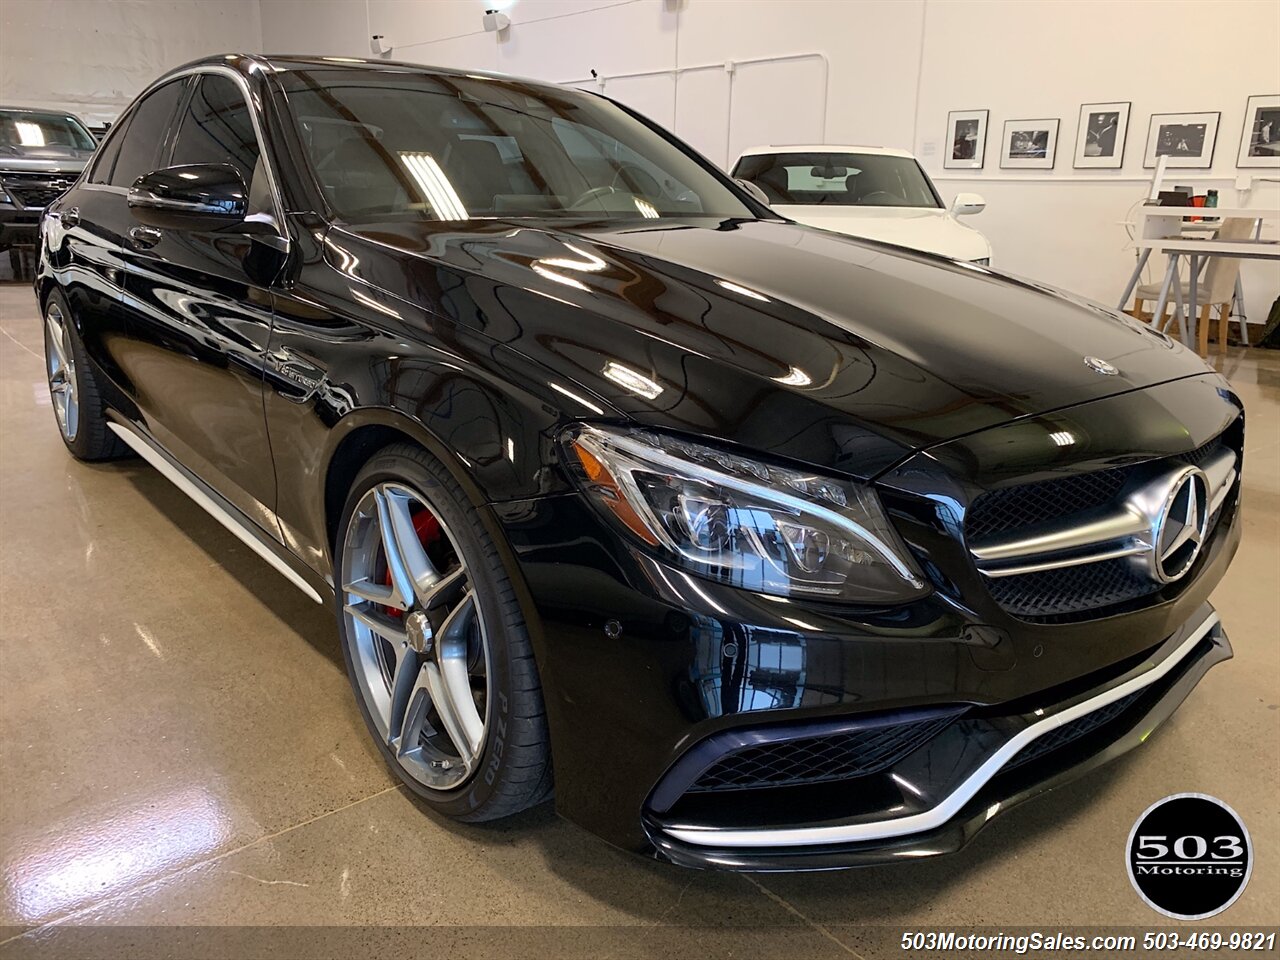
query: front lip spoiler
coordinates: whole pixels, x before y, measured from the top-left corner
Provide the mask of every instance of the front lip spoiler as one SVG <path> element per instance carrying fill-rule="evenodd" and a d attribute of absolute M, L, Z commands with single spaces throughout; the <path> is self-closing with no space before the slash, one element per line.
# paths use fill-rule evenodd
<path fill-rule="evenodd" d="M 918 815 L 888 820 L 806 827 L 753 829 L 700 827 L 659 823 L 646 817 L 646 829 L 660 856 L 682 865 L 718 869 L 780 871 L 832 869 L 949 853 L 960 849 L 997 813 L 1070 780 L 1138 746 L 1175 711 L 1209 668 L 1233 655 L 1217 614 L 1210 612 L 1165 658 L 1137 676 L 1054 713 L 1027 727 L 1002 747 L 942 802 Z M 1144 712 L 1126 718 L 1123 732 L 1083 753 L 1069 745 L 1061 750 L 1067 761 L 1052 754 L 1007 772 L 1004 768 L 1026 745 L 1065 724 L 1153 685 L 1180 667 L 1186 668 Z M 1192 656 L 1207 641 L 1206 648 Z"/>

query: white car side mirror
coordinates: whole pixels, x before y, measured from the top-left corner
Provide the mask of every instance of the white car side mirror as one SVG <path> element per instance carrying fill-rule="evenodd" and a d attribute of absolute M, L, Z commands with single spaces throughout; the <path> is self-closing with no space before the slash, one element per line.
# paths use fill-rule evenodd
<path fill-rule="evenodd" d="M 951 206 L 951 212 L 953 216 L 963 216 L 977 214 L 985 210 L 985 201 L 983 197 L 975 193 L 958 193 Z"/>
<path fill-rule="evenodd" d="M 734 178 L 736 183 L 761 204 L 768 206 L 771 202 L 768 197 L 761 188 L 754 183 L 740 178 Z"/>

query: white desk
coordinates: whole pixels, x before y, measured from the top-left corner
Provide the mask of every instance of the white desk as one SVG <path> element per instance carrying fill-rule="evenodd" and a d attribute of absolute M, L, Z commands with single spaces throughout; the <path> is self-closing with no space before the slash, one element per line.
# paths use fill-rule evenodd
<path fill-rule="evenodd" d="M 1160 295 L 1153 313 L 1156 323 L 1162 317 L 1172 289 L 1175 301 L 1175 310 L 1183 342 L 1194 348 L 1199 273 L 1203 260 L 1216 256 L 1280 261 L 1280 242 L 1266 239 L 1252 239 L 1240 241 L 1222 241 L 1209 237 L 1185 236 L 1184 232 L 1216 229 L 1217 224 L 1191 223 L 1182 220 L 1188 216 L 1280 220 L 1280 209 L 1254 208 L 1224 208 L 1143 206 L 1139 210 L 1139 221 L 1135 245 L 1139 252 L 1139 259 L 1117 307 L 1124 309 L 1152 253 L 1164 253 L 1169 259 Z M 1179 257 L 1187 256 L 1190 263 L 1189 301 L 1184 312 L 1181 285 L 1176 279 Z M 1241 320 L 1242 336 L 1247 346 L 1243 301 L 1241 297 Z"/>

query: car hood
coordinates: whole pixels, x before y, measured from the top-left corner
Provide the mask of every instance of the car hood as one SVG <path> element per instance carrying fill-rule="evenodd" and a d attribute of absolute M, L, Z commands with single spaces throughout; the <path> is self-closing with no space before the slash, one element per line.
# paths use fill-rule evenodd
<path fill-rule="evenodd" d="M 990 257 L 990 245 L 978 230 L 960 223 L 944 209 L 773 204 L 774 210 L 801 223 L 858 237 L 885 242 L 961 260 L 975 260 Z"/>
<path fill-rule="evenodd" d="M 329 230 L 325 256 L 336 269 L 468 327 L 529 357 L 546 369 L 552 398 L 569 417 L 621 416 L 646 425 L 712 437 L 860 476 L 871 476 L 916 450 L 1000 423 L 1207 371 L 1199 357 L 1131 319 L 1047 288 L 977 267 L 774 221 L 691 221 L 617 225 L 476 221 L 464 226 L 425 222 L 369 224 Z M 1086 364 L 1086 356 L 1111 363 L 1118 372 L 1105 376 Z"/>
<path fill-rule="evenodd" d="M 13 144 L 2 144 L 0 148 L 0 172 L 43 173 L 77 173 L 81 171 L 93 154 L 93 150 L 82 150 L 67 146 L 54 145 L 38 147 L 26 147 Z"/>

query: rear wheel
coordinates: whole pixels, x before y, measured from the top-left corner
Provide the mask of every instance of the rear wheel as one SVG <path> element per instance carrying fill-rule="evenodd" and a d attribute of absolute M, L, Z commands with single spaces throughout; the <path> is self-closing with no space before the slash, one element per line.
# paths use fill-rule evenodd
<path fill-rule="evenodd" d="M 70 452 L 79 459 L 90 461 L 116 458 L 128 452 L 128 448 L 108 429 L 105 410 L 93 369 L 72 319 L 70 310 L 61 291 L 55 289 L 46 300 L 44 310 L 44 341 L 46 368 L 52 405 L 62 438 Z"/>
<path fill-rule="evenodd" d="M 514 813 L 544 798 L 550 791 L 550 759 L 541 692 L 525 625 L 500 558 L 475 509 L 444 466 L 417 447 L 397 444 L 380 452 L 360 471 L 348 496 L 339 529 L 336 562 L 339 584 L 338 616 L 345 659 L 363 715 L 385 758 L 402 780 L 437 810 L 463 820 L 488 820 Z"/>

